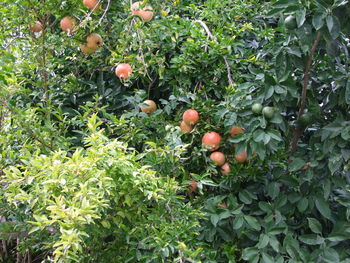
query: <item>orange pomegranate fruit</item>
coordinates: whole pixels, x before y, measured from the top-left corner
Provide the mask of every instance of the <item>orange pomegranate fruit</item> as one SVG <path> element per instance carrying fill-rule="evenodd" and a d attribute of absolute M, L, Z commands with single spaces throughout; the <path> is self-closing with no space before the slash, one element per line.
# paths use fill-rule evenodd
<path fill-rule="evenodd" d="M 221 166 L 225 163 L 226 159 L 224 154 L 221 152 L 213 152 L 212 154 L 211 152 L 210 158 L 214 163 L 217 166 Z"/>
<path fill-rule="evenodd" d="M 153 14 L 152 7 L 149 5 L 145 5 L 147 6 L 142 7 L 142 2 L 138 1 L 138 2 L 133 3 L 131 7 L 131 13 L 134 15 L 138 16 L 144 20 L 145 22 L 149 22 L 153 17 L 154 13 Z"/>
<path fill-rule="evenodd" d="M 247 152 L 245 151 L 241 152 L 240 154 L 236 154 L 235 156 L 235 160 L 239 163 L 243 163 L 247 161 Z"/>
<path fill-rule="evenodd" d="M 214 151 L 218 149 L 220 147 L 221 137 L 217 132 L 208 132 L 203 136 L 202 141 L 203 146 L 210 151 Z"/>
<path fill-rule="evenodd" d="M 60 22 L 60 26 L 62 30 L 67 32 L 71 32 L 73 28 L 75 25 L 76 21 L 75 19 L 68 16 L 64 17 Z"/>
<path fill-rule="evenodd" d="M 232 126 L 229 133 L 230 136 L 234 136 L 239 134 L 243 134 L 245 132 L 244 128 L 237 126 Z"/>
<path fill-rule="evenodd" d="M 198 188 L 198 185 L 197 180 L 196 182 L 193 178 L 190 183 L 190 191 L 192 192 L 196 192 Z"/>
<path fill-rule="evenodd" d="M 43 30 L 43 26 L 42 26 L 41 22 L 37 21 L 35 21 L 34 25 L 30 26 L 30 31 L 33 32 L 39 32 Z"/>
<path fill-rule="evenodd" d="M 193 129 L 193 126 L 192 125 L 188 125 L 186 122 L 182 121 L 181 120 L 180 127 L 181 131 L 185 133 L 185 134 L 189 134 Z"/>
<path fill-rule="evenodd" d="M 132 73 L 133 70 L 132 69 L 130 65 L 128 64 L 120 64 L 116 67 L 115 72 L 116 76 L 120 78 L 121 79 L 128 79 Z"/>
<path fill-rule="evenodd" d="M 190 109 L 186 110 L 183 114 L 183 121 L 189 125 L 194 125 L 199 119 L 199 115 L 197 111 L 192 109 Z"/>
<path fill-rule="evenodd" d="M 156 103 L 152 100 L 146 100 L 142 103 L 145 104 L 149 105 L 147 106 L 141 106 L 141 111 L 147 114 L 151 114 L 155 111 L 156 111 L 157 108 Z"/>
<path fill-rule="evenodd" d="M 225 202 L 221 203 L 219 203 L 218 206 L 223 208 L 226 209 L 228 208 Z"/>
<path fill-rule="evenodd" d="M 97 33 L 93 33 L 89 35 L 86 40 L 87 44 L 86 45 L 88 48 L 95 49 L 97 50 L 103 43 L 102 37 L 98 34 Z"/>
<path fill-rule="evenodd" d="M 99 1 L 97 0 L 83 0 L 83 5 L 89 9 L 91 10 L 95 8 L 95 10 L 99 9 L 100 7 L 101 6 L 97 6 L 97 5 Z"/>
<path fill-rule="evenodd" d="M 97 51 L 95 50 L 97 49 L 93 49 L 89 48 L 84 44 L 80 44 L 80 48 L 83 53 L 88 54 L 92 54 Z"/>
<path fill-rule="evenodd" d="M 220 170 L 222 174 L 227 174 L 231 172 L 231 168 L 229 164 L 230 163 L 225 162 L 227 163 L 225 163 L 221 166 L 221 170 Z"/>

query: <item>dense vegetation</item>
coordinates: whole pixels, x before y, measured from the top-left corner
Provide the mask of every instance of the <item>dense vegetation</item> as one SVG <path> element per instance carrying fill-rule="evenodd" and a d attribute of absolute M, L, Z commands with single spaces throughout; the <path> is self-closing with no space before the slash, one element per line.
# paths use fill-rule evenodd
<path fill-rule="evenodd" d="M 129 0 L 2 0 L 0 8 L 1 28 L 0 41 L 0 262 L 198 262 L 208 263 L 261 262 L 318 262 L 323 263 L 350 262 L 350 66 L 349 62 L 350 36 L 350 5 L 347 0 L 271 0 L 205 0 L 145 1 L 137 6 Z M 148 107 L 152 99 L 157 107 Z"/>

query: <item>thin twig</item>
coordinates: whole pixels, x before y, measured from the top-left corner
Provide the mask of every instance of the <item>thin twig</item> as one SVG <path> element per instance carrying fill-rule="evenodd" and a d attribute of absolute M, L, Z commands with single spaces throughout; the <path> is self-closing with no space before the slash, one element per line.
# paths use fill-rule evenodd
<path fill-rule="evenodd" d="M 201 24 L 201 25 L 205 30 L 209 38 L 213 38 L 214 37 L 210 31 L 207 25 L 201 20 L 197 20 L 193 21 L 196 22 L 200 24 Z"/>
<path fill-rule="evenodd" d="M 89 18 L 94 11 L 99 5 L 102 0 L 99 0 L 93 8 L 93 9 L 90 10 L 90 11 L 85 18 L 81 20 L 81 21 L 77 26 L 72 32 L 73 35 L 81 26 L 85 20 Z"/>
<path fill-rule="evenodd" d="M 232 76 L 231 70 L 226 56 L 222 57 L 224 58 L 225 64 L 227 71 L 228 80 L 230 85 L 232 86 L 234 83 Z M 196 22 L 200 24 L 203 27 L 207 34 L 208 38 L 208 40 L 215 37 L 213 35 L 206 24 L 201 20 L 196 20 L 193 22 Z M 205 52 L 209 51 L 208 50 L 208 45 L 206 45 L 205 48 Z"/>
<path fill-rule="evenodd" d="M 321 37 L 321 33 L 319 32 L 318 31 L 316 38 L 315 42 L 314 42 L 308 58 L 308 59 L 304 72 L 304 77 L 302 93 L 301 98 L 300 108 L 299 110 L 297 119 L 299 120 L 302 115 L 303 115 L 305 107 L 307 90 L 310 74 L 310 70 L 312 65 L 313 57 L 314 54 L 319 43 Z"/>
<path fill-rule="evenodd" d="M 19 263 L 21 263 L 21 256 L 19 251 L 18 248 L 20 244 L 20 240 L 21 239 L 17 238 L 16 243 L 17 247 L 16 245 L 17 251 L 16 258 L 17 258 L 16 262 Z"/>
<path fill-rule="evenodd" d="M 302 89 L 300 106 L 297 117 L 297 120 L 301 119 L 300 118 L 304 113 L 305 105 L 306 103 L 307 89 L 309 82 L 310 74 L 310 70 L 312 65 L 313 59 L 314 54 L 319 43 L 320 42 L 321 34 L 322 33 L 318 32 L 316 38 L 310 51 L 306 65 L 304 71 L 303 87 Z M 292 139 L 290 149 L 292 153 L 296 151 L 297 149 L 297 145 L 298 141 L 304 130 L 303 128 L 298 127 L 294 129 L 293 139 L 292 137 Z"/>
<path fill-rule="evenodd" d="M 227 70 L 228 81 L 229 81 L 230 86 L 233 86 L 234 82 L 232 78 L 231 70 L 227 59 L 225 55 L 224 58 L 224 59 Z"/>
<path fill-rule="evenodd" d="M 99 25 L 101 24 L 103 19 L 106 15 L 108 10 L 109 10 L 110 4 L 110 2 L 112 1 L 108 0 L 107 6 L 103 14 L 99 20 L 98 26 Z"/>

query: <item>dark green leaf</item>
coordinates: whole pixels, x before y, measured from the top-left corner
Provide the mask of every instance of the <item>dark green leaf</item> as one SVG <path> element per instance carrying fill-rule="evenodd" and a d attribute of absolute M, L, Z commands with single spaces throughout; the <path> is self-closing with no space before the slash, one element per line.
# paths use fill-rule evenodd
<path fill-rule="evenodd" d="M 303 235 L 299 236 L 299 240 L 304 243 L 310 245 L 318 245 L 324 243 L 324 238 L 321 237 L 321 236 L 314 234 L 305 234 L 307 235 Z"/>
<path fill-rule="evenodd" d="M 322 28 L 324 24 L 324 20 L 327 15 L 327 13 L 320 10 L 320 11 L 317 12 L 313 15 L 312 20 L 313 27 L 317 30 L 321 29 Z"/>
<path fill-rule="evenodd" d="M 259 251 L 258 248 L 252 247 L 248 247 L 250 248 L 246 248 L 243 250 L 242 257 L 243 259 L 249 261 L 247 262 L 252 262 L 254 258 L 256 258 L 257 255 L 259 255 Z"/>
<path fill-rule="evenodd" d="M 308 218 L 308 222 L 309 226 L 312 231 L 313 232 L 317 234 L 322 234 L 322 227 L 320 223 L 317 219 L 313 218 Z"/>
<path fill-rule="evenodd" d="M 239 194 L 239 198 L 243 203 L 247 204 L 251 204 L 252 202 L 252 198 L 250 196 L 248 191 L 246 190 L 242 190 L 244 191 L 240 191 Z"/>
<path fill-rule="evenodd" d="M 260 249 L 264 248 L 268 245 L 269 241 L 269 236 L 265 234 L 261 234 L 259 238 L 259 243 L 258 241 L 257 247 Z"/>
<path fill-rule="evenodd" d="M 300 10 L 296 12 L 296 16 L 297 26 L 300 27 L 302 26 L 305 21 L 306 11 L 306 9 L 301 9 L 303 10 Z"/>
<path fill-rule="evenodd" d="M 244 222 L 243 216 L 237 216 L 233 221 L 233 229 L 236 230 L 240 229 L 242 226 Z"/>
<path fill-rule="evenodd" d="M 289 165 L 289 170 L 292 172 L 294 172 L 299 170 L 304 166 L 306 162 L 303 159 L 299 158 L 294 158 L 290 164 Z"/>
<path fill-rule="evenodd" d="M 331 211 L 329 207 L 329 204 L 325 201 L 323 197 L 317 197 L 315 201 L 316 206 L 318 210 L 325 218 L 330 219 L 331 215 Z"/>
<path fill-rule="evenodd" d="M 247 215 L 245 216 L 244 217 L 244 218 L 249 225 L 254 229 L 258 231 L 260 231 L 261 227 L 257 219 L 251 216 Z"/>

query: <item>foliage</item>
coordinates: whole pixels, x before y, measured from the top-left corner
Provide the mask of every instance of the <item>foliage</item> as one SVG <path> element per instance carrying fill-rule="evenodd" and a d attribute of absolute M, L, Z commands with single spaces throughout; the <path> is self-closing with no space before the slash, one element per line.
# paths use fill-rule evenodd
<path fill-rule="evenodd" d="M 6 224 L 14 226 L 7 232 L 24 232 L 28 237 L 26 244 L 36 244 L 37 253 L 46 249 L 51 250 L 54 262 L 88 261 L 93 259 L 108 262 L 112 259 L 120 261 L 125 260 L 140 260 L 144 262 L 161 262 L 174 255 L 185 258 L 185 252 L 199 255 L 200 249 L 195 239 L 198 222 L 197 211 L 184 204 L 176 194 L 177 186 L 172 178 L 160 178 L 147 167 L 141 167 L 137 164 L 135 155 L 121 143 L 116 140 L 111 141 L 103 135 L 103 130 L 97 128 L 101 124 L 94 114 L 89 120 L 88 125 L 92 133 L 85 140 L 85 149 L 78 149 L 73 152 L 58 151 L 51 155 L 37 154 L 20 166 L 5 170 L 6 191 L 2 194 L 11 207 L 13 220 Z M 195 253 L 182 248 L 183 240 L 195 240 L 190 246 L 199 250 Z"/>

